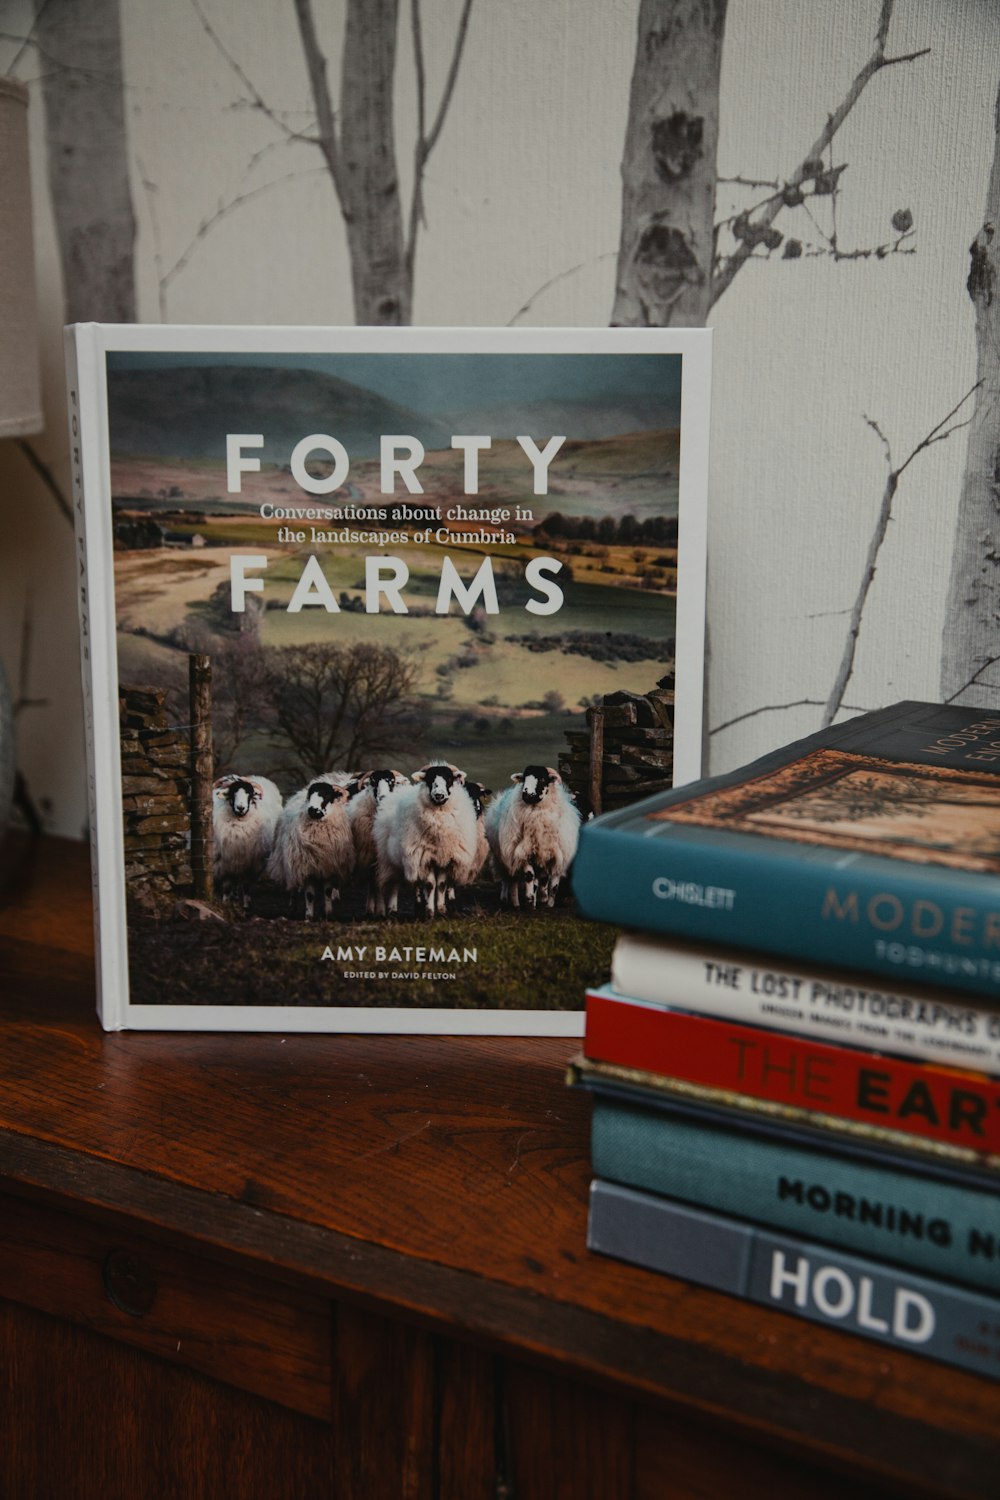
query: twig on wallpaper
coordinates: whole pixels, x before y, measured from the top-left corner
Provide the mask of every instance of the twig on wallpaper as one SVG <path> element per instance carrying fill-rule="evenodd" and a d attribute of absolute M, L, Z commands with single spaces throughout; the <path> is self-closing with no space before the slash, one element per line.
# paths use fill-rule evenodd
<path fill-rule="evenodd" d="M 1000 656 L 994 656 L 986 661 L 957 689 L 942 701 L 950 704 L 960 698 L 965 691 L 971 687 L 979 684 L 995 690 L 1000 684 L 994 683 L 980 684 L 983 673 L 1000 663 Z"/>
<path fill-rule="evenodd" d="M 199 244 L 203 242 L 218 223 L 254 199 L 273 189 L 300 178 L 326 174 L 325 168 L 314 168 L 290 173 L 239 194 L 227 201 L 220 203 L 214 212 L 201 220 L 188 244 L 168 270 L 164 271 L 160 262 L 158 296 L 161 321 L 167 322 L 166 296 L 171 284 L 187 266 Z M 155 185 L 149 183 L 143 178 L 143 188 L 155 190 Z"/>
<path fill-rule="evenodd" d="M 74 524 L 74 517 L 70 503 L 52 472 L 26 439 L 18 439 L 18 446 L 55 501 L 59 509 L 72 527 Z"/>
<path fill-rule="evenodd" d="M 781 712 L 804 706 L 822 706 L 822 700 L 810 699 L 806 698 L 779 704 L 762 705 L 727 720 L 711 728 L 709 732 L 710 737 L 752 718 L 767 713 Z"/>
<path fill-rule="evenodd" d="M 749 259 L 767 258 L 757 253 L 760 246 L 769 254 L 785 242 L 784 259 L 794 259 L 803 253 L 800 240 L 785 238 L 773 225 L 784 208 L 806 205 L 806 198 L 829 197 L 834 214 L 840 176 L 847 164 L 832 165 L 832 142 L 872 79 L 885 68 L 914 61 L 930 53 L 930 47 L 895 56 L 886 56 L 887 38 L 896 0 L 883 0 L 874 48 L 836 109 L 830 112 L 814 143 L 784 183 L 776 184 L 749 179 L 719 179 L 758 189 L 775 188 L 763 202 L 727 220 L 738 243 L 731 253 L 717 259 L 712 282 L 712 305 L 717 302 Z M 861 258 L 866 252 L 837 252 L 835 217 L 832 238 L 819 230 L 831 245 L 827 252 L 839 259 Z M 878 247 L 868 253 L 882 259 Z M 824 164 L 826 153 L 831 153 L 829 167 Z"/>
<path fill-rule="evenodd" d="M 506 326 L 512 327 L 531 310 L 537 300 L 547 291 L 562 281 L 589 267 L 617 257 L 618 251 L 609 251 L 587 260 L 578 263 L 553 275 L 538 287 L 508 321 Z"/>
<path fill-rule="evenodd" d="M 420 226 L 426 226 L 423 191 L 424 176 L 428 160 L 439 138 L 452 100 L 467 34 L 472 0 L 465 0 L 458 24 L 450 64 L 435 117 L 428 130 L 426 115 L 426 78 L 422 37 L 422 26 L 419 0 L 411 0 L 411 21 L 416 79 L 418 114 L 418 127 L 414 150 L 414 174 L 406 246 L 406 263 L 412 276 L 414 268 L 417 236 Z"/>
<path fill-rule="evenodd" d="M 862 576 L 853 606 L 840 665 L 825 708 L 822 722 L 824 727 L 832 723 L 843 702 L 843 696 L 853 671 L 857 644 L 865 606 L 875 574 L 879 553 L 885 539 L 894 501 L 902 475 L 912 462 L 935 443 L 946 440 L 955 432 L 967 426 L 970 419 L 948 425 L 979 388 L 981 381 L 976 383 L 914 448 L 898 467 L 893 468 L 891 447 L 879 424 L 867 415 L 864 419 L 880 440 L 885 454 L 888 471 L 874 528 L 868 547 Z"/>
<path fill-rule="evenodd" d="M 198 0 L 191 0 L 191 4 L 198 17 L 205 32 L 236 77 L 250 96 L 249 101 L 252 108 L 265 116 L 290 142 L 303 141 L 312 144 L 318 144 L 316 137 L 294 129 L 267 102 L 234 55 L 229 51 L 210 22 Z"/>

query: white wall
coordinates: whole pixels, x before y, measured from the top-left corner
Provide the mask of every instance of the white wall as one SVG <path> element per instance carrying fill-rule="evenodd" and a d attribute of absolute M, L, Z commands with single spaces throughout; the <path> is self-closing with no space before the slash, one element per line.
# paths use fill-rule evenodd
<path fill-rule="evenodd" d="M 896 7 L 889 52 L 932 51 L 875 76 L 835 141 L 835 161 L 847 163 L 836 208 L 840 248 L 854 250 L 892 240 L 891 213 L 906 207 L 914 213 L 916 254 L 834 263 L 829 257 L 747 264 L 717 305 L 710 547 L 710 725 L 739 722 L 712 735 L 712 769 L 722 769 L 815 726 L 833 681 L 887 471 L 884 449 L 864 417 L 878 421 L 897 466 L 974 383 L 972 311 L 964 288 L 968 247 L 981 221 L 993 143 L 993 108 L 1000 68 L 1000 14 L 990 0 L 907 0 Z M 606 324 L 610 313 L 619 212 L 619 177 L 638 0 L 477 0 L 453 105 L 426 179 L 427 228 L 419 245 L 414 319 L 427 324 Z M 342 222 L 313 147 L 284 144 L 213 45 L 192 3 L 121 0 L 141 317 L 176 322 L 348 323 L 352 318 Z M 730 0 L 723 66 L 719 175 L 770 179 L 796 167 L 873 46 L 879 0 Z M 0 655 L 16 679 L 25 609 L 35 620 L 29 694 L 49 703 L 21 714 L 21 762 L 55 832 L 78 834 L 85 816 L 77 682 L 73 551 L 70 530 L 10 444 L 0 446 Z M 847 706 L 866 709 L 905 696 L 936 698 L 943 605 L 964 454 L 962 431 L 919 456 L 905 473 L 865 616 Z M 309 125 L 306 79 L 292 9 L 262 0 L 204 0 L 205 15 L 271 107 L 295 127 Z M 60 383 L 61 290 L 46 183 L 41 98 L 33 99 L 34 178 L 48 429 L 36 445 L 66 481 Z M 424 0 L 431 100 L 441 87 L 459 7 L 458 0 Z M 398 73 L 397 131 L 404 186 L 408 183 L 414 123 L 413 65 L 404 13 Z M 335 81 L 343 5 L 336 0 L 316 4 Z M 8 0 L 4 36 L 26 32 L 32 5 Z M 799 211 L 778 221 L 787 233 L 819 240 Z M 719 187 L 720 213 L 754 200 L 738 189 Z M 22 51 L 16 74 L 35 81 L 44 62 Z M 1 40 L 0 70 L 21 50 Z M 219 208 L 253 193 L 205 230 Z M 165 289 L 160 280 L 185 255 Z"/>

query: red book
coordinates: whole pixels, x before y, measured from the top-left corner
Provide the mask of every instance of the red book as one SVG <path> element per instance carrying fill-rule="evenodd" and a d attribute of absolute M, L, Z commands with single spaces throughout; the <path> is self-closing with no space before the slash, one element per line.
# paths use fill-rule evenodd
<path fill-rule="evenodd" d="M 657 1075 L 667 1087 L 673 1081 L 737 1095 L 730 1103 L 764 1101 L 829 1119 L 850 1121 L 988 1155 L 1000 1155 L 1000 1080 L 983 1074 L 914 1061 L 716 1018 L 653 1007 L 604 990 L 588 993 L 584 1053 L 589 1059 Z"/>

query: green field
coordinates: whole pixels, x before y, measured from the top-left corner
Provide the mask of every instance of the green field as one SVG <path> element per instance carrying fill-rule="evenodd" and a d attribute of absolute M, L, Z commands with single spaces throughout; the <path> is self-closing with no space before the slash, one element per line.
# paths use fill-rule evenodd
<path fill-rule="evenodd" d="M 283 918 L 196 924 L 137 919 L 129 924 L 130 999 L 137 1004 L 251 1005 L 409 1007 L 581 1010 L 586 987 L 607 978 L 616 930 L 583 920 L 568 908 L 520 915 L 475 909 L 464 916 L 436 921 L 306 923 Z M 356 964 L 322 960 L 324 948 L 347 944 L 368 949 L 407 945 L 475 951 L 476 962 L 423 964 L 404 960 L 376 965 L 367 958 Z M 428 981 L 423 973 L 454 973 L 455 977 Z"/>

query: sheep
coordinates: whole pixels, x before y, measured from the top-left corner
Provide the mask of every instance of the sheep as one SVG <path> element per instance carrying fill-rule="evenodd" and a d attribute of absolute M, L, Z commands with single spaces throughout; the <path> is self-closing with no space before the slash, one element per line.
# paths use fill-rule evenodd
<path fill-rule="evenodd" d="M 478 782 L 466 780 L 464 790 L 472 803 L 476 816 L 476 851 L 472 862 L 468 869 L 460 873 L 458 883 L 464 885 L 473 884 L 479 877 L 489 857 L 490 851 L 486 836 L 484 813 L 487 799 L 493 795 L 491 790 Z M 449 910 L 454 909 L 456 902 L 456 888 L 453 883 L 447 890 L 447 902 Z"/>
<path fill-rule="evenodd" d="M 501 904 L 534 909 L 539 904 L 554 907 L 559 885 L 566 876 L 576 852 L 581 816 L 571 801 L 558 772 L 549 766 L 529 765 L 511 778 L 515 785 L 507 789 L 486 812 L 486 833 L 490 849 L 501 877 Z"/>
<path fill-rule="evenodd" d="M 347 810 L 349 795 L 348 787 L 338 783 L 346 773 L 332 773 L 319 776 L 288 799 L 279 823 L 267 869 L 268 878 L 294 895 L 301 890 L 304 894 L 306 920 L 316 920 L 329 916 L 354 868 L 354 846 Z"/>
<path fill-rule="evenodd" d="M 237 901 L 247 911 L 250 904 L 250 885 L 263 874 L 270 856 L 278 823 L 282 810 L 282 797 L 276 785 L 265 777 L 256 775 L 244 777 L 229 773 L 213 783 L 213 869 L 215 883 L 224 901 Z"/>
<path fill-rule="evenodd" d="M 378 880 L 381 902 L 388 916 L 397 913 L 400 884 L 404 882 L 414 887 L 417 908 L 429 919 L 446 911 L 448 890 L 464 880 L 474 865 L 478 848 L 475 806 L 464 791 L 465 773 L 448 763 L 438 762 L 426 766 L 412 774 L 412 785 L 400 788 L 379 807 L 374 824 Z"/>
<path fill-rule="evenodd" d="M 348 813 L 354 842 L 356 874 L 367 875 L 368 883 L 366 910 L 367 915 L 386 915 L 381 906 L 377 882 L 375 878 L 376 856 L 373 827 L 377 810 L 386 797 L 390 796 L 399 786 L 410 785 L 409 778 L 401 772 L 387 767 L 369 772 L 356 774 L 354 778 L 355 791 L 348 805 Z"/>

